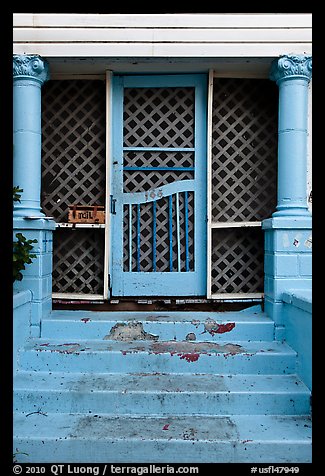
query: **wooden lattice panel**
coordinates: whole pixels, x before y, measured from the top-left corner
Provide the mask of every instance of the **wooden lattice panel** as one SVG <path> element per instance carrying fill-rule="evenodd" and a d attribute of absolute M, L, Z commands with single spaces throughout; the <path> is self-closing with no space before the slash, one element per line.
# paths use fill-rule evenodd
<path fill-rule="evenodd" d="M 123 176 L 123 192 L 131 192 L 148 191 L 155 188 L 160 187 L 169 183 L 181 180 L 188 180 L 193 179 L 194 173 L 190 171 L 181 172 L 181 171 L 173 172 L 175 171 L 164 171 L 157 173 L 157 171 L 149 172 L 136 171 L 134 172 L 128 171 L 124 171 Z"/>
<path fill-rule="evenodd" d="M 212 294 L 223 293 L 258 293 L 263 292 L 264 263 L 263 231 L 259 228 L 235 228 L 231 229 L 216 229 L 212 230 L 212 249 L 211 288 Z"/>
<path fill-rule="evenodd" d="M 124 116 L 123 114 L 124 125 L 123 130 L 125 147 L 194 147 L 194 88 L 186 87 L 169 87 L 167 88 L 125 88 L 124 93 Z"/>
<path fill-rule="evenodd" d="M 55 231 L 53 244 L 54 248 L 53 259 L 53 292 L 62 293 L 95 294 L 103 294 L 104 270 L 104 262 L 103 258 L 104 254 L 104 231 L 99 229 L 77 229 L 73 230 L 60 228 Z"/>
<path fill-rule="evenodd" d="M 275 84 L 268 80 L 242 79 L 219 79 L 215 78 L 213 88 L 212 133 L 212 222 L 248 221 L 260 221 L 270 216 L 276 207 L 277 141 L 278 90 Z"/>
<path fill-rule="evenodd" d="M 57 222 L 68 222 L 68 206 L 73 204 L 88 205 L 105 205 L 105 82 L 97 80 L 49 80 L 42 89 L 42 208 L 46 215 L 54 217 Z M 104 272 L 104 237 L 102 229 L 55 229 L 53 251 L 53 292 L 59 293 L 96 294 L 103 294 Z"/>
<path fill-rule="evenodd" d="M 68 205 L 78 204 L 85 205 L 105 205 L 105 82 L 98 80 L 51 80 L 44 85 L 42 92 L 42 207 L 45 214 L 54 217 L 57 222 L 66 222 L 68 214 Z"/>
<path fill-rule="evenodd" d="M 134 151 L 125 153 L 124 158 L 124 166 L 133 167 L 194 167 L 194 154 L 191 152 L 177 152 L 169 151 L 157 152 L 145 151 L 137 152 Z"/>

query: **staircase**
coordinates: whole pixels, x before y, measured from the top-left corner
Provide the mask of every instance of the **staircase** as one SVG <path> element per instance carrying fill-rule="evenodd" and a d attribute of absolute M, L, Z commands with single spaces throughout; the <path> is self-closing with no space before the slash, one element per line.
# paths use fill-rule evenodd
<path fill-rule="evenodd" d="M 274 322 L 262 313 L 259 305 L 240 312 L 121 312 L 53 311 L 49 318 L 42 321 L 42 337 L 29 340 L 19 354 L 19 370 L 14 378 L 14 447 L 17 462 L 166 463 L 268 462 L 285 463 L 311 462 L 310 391 L 295 374 L 296 354 L 285 342 L 274 340 Z"/>

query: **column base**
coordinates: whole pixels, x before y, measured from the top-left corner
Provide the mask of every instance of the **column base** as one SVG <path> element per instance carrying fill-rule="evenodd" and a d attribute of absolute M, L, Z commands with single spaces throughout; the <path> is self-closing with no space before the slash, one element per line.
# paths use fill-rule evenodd
<path fill-rule="evenodd" d="M 311 216 L 272 216 L 272 218 L 267 219 L 262 222 L 262 228 L 265 232 L 265 253 L 264 258 L 265 286 L 264 290 L 265 300 L 265 313 L 272 318 L 278 326 L 285 325 L 283 309 L 283 296 L 285 292 L 297 289 L 311 289 L 312 285 L 312 221 Z"/>
<path fill-rule="evenodd" d="M 311 215 L 310 211 L 306 208 L 293 208 L 295 207 L 289 208 L 285 208 L 277 207 L 277 209 L 272 215 L 272 217 L 287 217 L 287 218 L 299 216 L 304 217 L 310 217 Z"/>
<path fill-rule="evenodd" d="M 14 283 L 13 287 L 15 291 L 27 291 L 31 292 L 31 316 L 29 326 L 33 336 L 39 336 L 42 317 L 48 316 L 52 309 L 52 272 L 53 250 L 53 232 L 55 225 L 54 221 L 41 218 L 33 219 L 28 219 L 20 217 L 14 217 L 13 225 L 14 241 L 17 233 L 22 233 L 27 240 L 37 239 L 37 243 L 35 243 L 31 252 L 35 254 L 36 258 L 32 259 L 32 263 L 25 265 L 25 270 L 22 271 L 23 279 Z"/>
<path fill-rule="evenodd" d="M 277 214 L 277 212 L 274 213 L 271 218 L 266 219 L 262 221 L 262 229 L 266 230 L 271 229 L 307 229 L 312 230 L 312 216 L 308 210 L 308 214 L 304 215 L 299 215 Z"/>
<path fill-rule="evenodd" d="M 36 217 L 40 219 L 43 218 L 48 219 L 39 206 L 29 206 L 26 205 L 25 207 L 23 203 L 16 205 L 14 207 L 13 213 L 13 217 L 31 219 L 29 218 L 35 219 Z"/>
<path fill-rule="evenodd" d="M 13 219 L 13 230 L 20 230 L 55 230 L 56 225 L 55 220 L 49 217 L 34 215 L 25 216 L 17 215 L 16 216 L 14 212 Z"/>

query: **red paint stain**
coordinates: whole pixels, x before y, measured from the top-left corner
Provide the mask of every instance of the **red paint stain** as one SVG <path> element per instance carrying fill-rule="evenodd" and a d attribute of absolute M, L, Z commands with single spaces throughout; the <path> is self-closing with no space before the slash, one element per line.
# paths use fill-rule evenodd
<path fill-rule="evenodd" d="M 214 328 L 209 331 L 211 335 L 218 334 L 222 334 L 228 332 L 229 332 L 235 327 L 235 323 L 228 323 L 226 324 L 219 324 L 218 323 L 217 328 Z"/>
<path fill-rule="evenodd" d="M 161 428 L 164 430 L 168 430 L 170 425 L 171 424 L 167 424 L 163 426 L 165 427 Z"/>
<path fill-rule="evenodd" d="M 201 354 L 195 353 L 188 353 L 186 354 L 182 354 L 180 357 L 180 359 L 186 359 L 187 362 L 194 362 L 198 360 L 200 355 Z"/>
<path fill-rule="evenodd" d="M 81 321 L 85 323 L 89 322 L 91 319 L 89 318 L 82 318 Z"/>

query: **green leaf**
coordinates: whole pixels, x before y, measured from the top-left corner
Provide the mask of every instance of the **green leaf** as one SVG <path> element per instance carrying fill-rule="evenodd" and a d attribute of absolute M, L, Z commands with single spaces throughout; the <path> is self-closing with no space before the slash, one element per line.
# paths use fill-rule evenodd
<path fill-rule="evenodd" d="M 37 239 L 27 240 L 25 236 L 21 233 L 18 233 L 15 235 L 18 240 L 13 242 L 13 282 L 17 281 L 21 281 L 23 278 L 21 271 L 25 269 L 25 264 L 31 264 L 33 259 L 37 258 L 37 254 L 29 252 L 33 249 L 33 243 L 37 243 Z"/>

